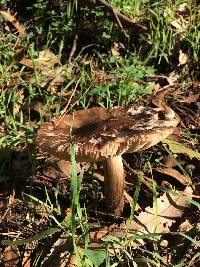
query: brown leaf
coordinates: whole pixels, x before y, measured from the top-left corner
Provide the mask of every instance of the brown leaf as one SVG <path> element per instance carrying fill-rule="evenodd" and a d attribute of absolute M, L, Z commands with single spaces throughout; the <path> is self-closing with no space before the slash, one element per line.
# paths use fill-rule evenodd
<path fill-rule="evenodd" d="M 24 250 L 24 252 L 22 262 L 22 266 L 25 267 L 31 267 L 31 254 L 33 253 L 37 246 L 38 242 L 36 241 L 34 241 L 34 242 L 26 244 Z"/>
<path fill-rule="evenodd" d="M 23 49 L 17 49 L 15 52 L 15 54 L 11 63 L 6 69 L 6 71 L 8 71 L 15 65 L 21 61 L 24 57 L 25 52 L 25 48 L 21 48 Z"/>
<path fill-rule="evenodd" d="M 190 104 L 194 102 L 196 102 L 199 97 L 199 94 L 192 94 L 187 97 L 182 97 L 180 101 L 179 99 L 180 102 Z"/>
<path fill-rule="evenodd" d="M 105 227 L 97 231 L 91 232 L 90 233 L 90 238 L 95 239 L 100 239 L 106 236 L 111 230 L 111 228 L 109 227 Z"/>
<path fill-rule="evenodd" d="M 191 179 L 190 181 L 189 177 L 186 176 L 181 174 L 176 170 L 172 168 L 156 168 L 155 170 L 163 174 L 169 175 L 170 176 L 174 178 L 184 185 L 192 184 L 191 183 Z"/>
<path fill-rule="evenodd" d="M 49 252 L 45 256 L 43 260 L 40 264 L 41 267 L 61 267 L 70 266 L 69 263 L 71 259 L 71 255 L 70 254 L 72 246 L 72 239 L 69 234 L 68 231 L 67 232 L 63 232 L 60 236 L 55 242 L 52 246 Z"/>
<path fill-rule="evenodd" d="M 72 169 L 72 165 L 70 161 L 62 160 L 60 160 L 54 157 L 51 157 L 47 159 L 47 163 L 48 165 L 53 167 L 57 169 L 58 171 L 62 172 L 65 176 L 70 177 L 71 177 Z M 78 173 L 82 172 L 87 171 L 90 166 L 90 164 L 88 163 L 76 163 L 76 172 Z"/>
<path fill-rule="evenodd" d="M 176 222 L 177 218 L 182 216 L 184 209 L 188 207 L 190 203 L 190 200 L 192 196 L 192 187 L 187 187 L 183 192 L 176 192 L 177 194 L 173 194 L 165 193 L 157 199 L 157 210 L 151 207 L 148 207 L 137 216 L 134 216 L 132 221 L 127 220 L 127 222 L 120 225 L 120 227 L 114 229 L 109 235 L 114 236 L 118 238 L 123 238 L 125 235 L 128 227 L 128 233 L 127 237 L 132 237 L 136 233 L 140 234 L 147 233 L 169 233 L 171 229 L 172 224 Z M 135 248 L 139 246 L 144 245 L 144 242 L 141 238 L 140 240 L 136 240 L 129 244 L 130 246 Z M 184 197 L 185 194 L 188 197 Z"/>
<path fill-rule="evenodd" d="M 120 46 L 118 43 L 114 43 L 114 45 L 111 49 L 112 55 L 116 57 L 117 58 L 121 58 L 119 50 Z"/>
<path fill-rule="evenodd" d="M 164 165 L 167 167 L 172 168 L 170 167 L 175 167 L 177 164 L 175 160 L 169 155 L 168 156 L 164 156 L 163 161 L 164 159 Z"/>
<path fill-rule="evenodd" d="M 19 255 L 18 251 L 16 247 L 15 247 L 10 246 L 6 247 L 4 251 L 3 256 L 4 267 L 13 267 L 17 266 L 17 264 L 19 260 Z"/>
<path fill-rule="evenodd" d="M 167 193 L 164 193 L 164 195 L 157 199 L 157 211 L 150 207 L 148 207 L 142 212 L 137 216 L 135 216 L 133 221 L 131 225 L 131 229 L 135 230 L 142 233 L 152 233 L 155 231 L 161 233 L 168 233 L 170 232 L 170 228 L 172 224 L 176 222 L 177 218 L 182 216 L 183 213 L 185 208 L 189 206 L 190 201 L 182 195 L 181 194 L 181 192 L 176 192 L 180 194 L 176 195 L 171 194 Z M 191 195 L 193 191 L 191 187 L 186 187 L 186 188 L 183 193 L 186 193 Z M 128 222 L 127 226 L 130 223 Z"/>
<path fill-rule="evenodd" d="M 23 104 L 24 100 L 24 88 L 23 88 L 19 90 L 18 90 L 16 94 L 17 100 L 14 105 L 14 113 L 17 114 L 19 113 Z"/>
<path fill-rule="evenodd" d="M 187 3 L 183 3 L 179 5 L 178 4 L 177 11 L 179 12 L 184 13 L 188 11 L 189 7 Z"/>
<path fill-rule="evenodd" d="M 181 139 L 180 132 L 181 134 L 181 129 L 178 127 L 176 127 L 173 131 L 172 135 L 171 135 L 173 140 L 179 141 Z M 180 120 L 180 118 L 178 117 L 179 122 Z"/>
<path fill-rule="evenodd" d="M 179 53 L 179 62 L 178 66 L 185 65 L 187 63 L 188 63 L 189 58 L 188 54 L 182 52 L 182 50 L 180 50 Z"/>
<path fill-rule="evenodd" d="M 21 26 L 19 22 L 14 16 L 10 14 L 9 10 L 7 11 L 0 11 L 0 15 L 4 16 L 9 22 L 13 24 L 13 25 L 17 30 L 22 37 L 26 35 L 25 31 Z"/>
<path fill-rule="evenodd" d="M 37 59 L 32 59 L 34 60 L 27 58 L 21 58 L 23 59 L 19 62 L 22 64 L 30 68 L 35 68 L 38 70 L 44 71 L 44 69 L 47 70 L 49 70 L 53 68 L 56 63 L 59 63 L 59 59 L 57 55 L 56 55 L 51 51 L 48 49 L 40 51 Z"/>
<path fill-rule="evenodd" d="M 71 209 L 69 208 L 67 208 L 65 212 L 66 216 L 69 216 L 67 217 L 71 216 Z"/>

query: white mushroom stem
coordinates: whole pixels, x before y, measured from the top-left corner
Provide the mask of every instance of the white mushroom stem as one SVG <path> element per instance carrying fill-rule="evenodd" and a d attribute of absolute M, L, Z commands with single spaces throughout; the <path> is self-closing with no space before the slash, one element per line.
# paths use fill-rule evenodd
<path fill-rule="evenodd" d="M 124 172 L 122 158 L 121 156 L 118 156 L 114 157 L 110 157 L 106 160 L 103 162 L 104 166 L 105 177 L 104 180 L 104 187 L 105 195 L 106 207 L 110 212 L 111 210 L 114 215 L 120 215 L 123 210 L 124 204 Z"/>

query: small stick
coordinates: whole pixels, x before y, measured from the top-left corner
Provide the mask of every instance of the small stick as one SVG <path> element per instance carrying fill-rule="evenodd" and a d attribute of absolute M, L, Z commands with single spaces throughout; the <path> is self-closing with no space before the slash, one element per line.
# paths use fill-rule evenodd
<path fill-rule="evenodd" d="M 75 53 L 77 48 L 78 34 L 75 34 L 75 36 L 73 42 L 72 48 L 69 56 L 68 63 L 69 64 L 71 64 L 72 59 Z"/>

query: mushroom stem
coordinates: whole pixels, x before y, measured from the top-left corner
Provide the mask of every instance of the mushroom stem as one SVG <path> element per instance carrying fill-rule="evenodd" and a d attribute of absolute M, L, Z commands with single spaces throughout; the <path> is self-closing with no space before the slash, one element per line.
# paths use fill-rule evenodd
<path fill-rule="evenodd" d="M 104 180 L 104 187 L 105 195 L 106 207 L 110 212 L 111 210 L 114 215 L 119 215 L 122 213 L 124 205 L 124 172 L 122 159 L 121 155 L 119 156 L 113 157 L 109 157 L 108 159 L 103 162 L 104 168 L 105 177 Z"/>

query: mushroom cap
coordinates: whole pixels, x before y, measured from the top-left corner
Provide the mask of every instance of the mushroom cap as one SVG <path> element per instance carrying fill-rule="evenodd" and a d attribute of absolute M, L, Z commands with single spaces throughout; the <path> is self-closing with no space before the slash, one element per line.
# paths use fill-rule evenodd
<path fill-rule="evenodd" d="M 140 107 L 136 109 L 132 106 L 127 107 L 115 107 L 106 109 L 102 108 L 94 108 L 77 111 L 71 114 L 66 115 L 60 118 L 53 118 L 51 122 L 44 124 L 38 131 L 36 142 L 41 152 L 50 154 L 59 158 L 69 160 L 70 158 L 70 140 L 74 144 L 76 160 L 79 161 L 96 161 L 105 160 L 106 158 L 120 155 L 124 153 L 130 153 L 146 149 L 158 143 L 172 133 L 178 122 L 173 111 L 169 107 L 164 110 L 157 108 L 150 108 Z"/>

